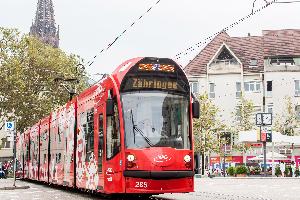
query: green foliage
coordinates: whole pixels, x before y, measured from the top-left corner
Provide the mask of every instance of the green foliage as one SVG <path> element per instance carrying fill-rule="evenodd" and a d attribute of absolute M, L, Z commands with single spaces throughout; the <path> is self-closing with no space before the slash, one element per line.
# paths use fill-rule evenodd
<path fill-rule="evenodd" d="M 231 175 L 229 176 L 234 176 L 235 174 L 235 167 L 231 166 L 228 168 L 227 169 L 227 174 Z"/>
<path fill-rule="evenodd" d="M 25 128 L 32 125 L 44 116 L 49 115 L 50 111 L 63 104 L 68 100 L 69 96 L 68 92 L 56 82 L 53 80 L 59 77 L 62 78 L 78 78 L 79 82 L 77 85 L 77 93 L 87 87 L 86 77 L 83 71 L 78 70 L 77 66 L 80 61 L 80 57 L 73 55 L 68 55 L 58 48 L 54 48 L 43 43 L 37 39 L 26 35 L 21 35 L 16 29 L 6 29 L 0 27 L 0 96 L 1 98 L 0 111 L 2 119 L 12 119 L 17 120 L 17 130 L 21 131 Z"/>
<path fill-rule="evenodd" d="M 254 167 L 253 171 L 255 175 L 259 175 L 261 172 L 261 168 L 257 166 L 255 167 Z"/>
<path fill-rule="evenodd" d="M 193 123 L 194 141 L 195 139 L 194 145 L 195 143 L 195 152 L 200 152 L 202 153 L 210 151 L 219 152 L 220 150 L 220 146 L 222 142 L 220 140 L 220 135 L 222 135 L 224 131 L 225 127 L 225 125 L 220 122 L 217 118 L 218 108 L 212 103 L 207 94 L 204 94 L 199 96 L 200 108 L 200 118 L 198 119 L 194 119 Z"/>
<path fill-rule="evenodd" d="M 281 174 L 280 167 L 278 165 L 275 169 L 275 175 L 278 176 L 276 177 L 281 176 Z"/>
<path fill-rule="evenodd" d="M 236 110 L 233 114 L 235 119 L 236 119 L 231 131 L 233 132 L 235 138 L 238 138 L 238 134 L 241 130 L 242 131 L 252 130 L 254 126 L 254 105 L 252 101 L 245 98 L 243 94 L 242 94 Z M 239 145 L 235 145 L 233 148 L 240 151 L 245 151 L 247 150 L 246 146 L 242 144 L 237 144 Z"/>
<path fill-rule="evenodd" d="M 235 170 L 236 174 L 247 174 L 248 172 L 247 167 L 243 165 L 240 165 L 236 167 Z"/>
<path fill-rule="evenodd" d="M 298 127 L 300 127 L 300 123 L 298 119 L 297 120 L 297 115 L 295 110 L 295 106 L 292 102 L 291 97 L 285 97 L 285 105 L 284 112 L 280 115 L 276 115 L 275 118 L 275 124 L 274 128 L 276 132 L 277 131 L 285 135 L 294 136 L 295 134 L 295 129 Z"/>
<path fill-rule="evenodd" d="M 298 167 L 295 171 L 295 176 L 298 177 L 299 175 L 299 169 Z"/>

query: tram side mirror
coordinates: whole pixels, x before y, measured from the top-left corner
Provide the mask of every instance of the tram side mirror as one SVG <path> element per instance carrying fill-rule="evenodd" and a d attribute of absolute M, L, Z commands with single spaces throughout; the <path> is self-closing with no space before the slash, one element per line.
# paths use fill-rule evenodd
<path fill-rule="evenodd" d="M 192 104 L 192 112 L 193 118 L 199 118 L 200 116 L 200 106 L 199 101 L 194 101 Z"/>
<path fill-rule="evenodd" d="M 106 115 L 109 116 L 113 116 L 114 114 L 114 103 L 113 99 L 107 99 L 106 104 Z"/>

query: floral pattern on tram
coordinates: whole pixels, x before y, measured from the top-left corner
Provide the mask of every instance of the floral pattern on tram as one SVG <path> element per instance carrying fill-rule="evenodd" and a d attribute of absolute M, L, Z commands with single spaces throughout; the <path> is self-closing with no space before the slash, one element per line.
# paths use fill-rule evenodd
<path fill-rule="evenodd" d="M 36 125 L 31 129 L 30 133 L 30 137 L 31 145 L 30 150 L 31 148 L 31 153 L 29 167 L 29 178 L 34 178 L 32 179 L 37 180 L 38 178 L 38 153 L 39 143 L 38 139 L 39 127 L 40 126 Z"/>
<path fill-rule="evenodd" d="M 50 182 L 54 180 L 56 176 L 56 172 L 55 167 L 56 161 L 54 155 L 55 154 L 50 154 L 51 158 L 50 159 L 49 168 L 50 172 L 49 170 L 49 176 Z M 56 128 L 57 113 L 58 112 L 54 111 L 51 116 L 52 117 L 51 121 L 50 136 L 50 143 L 52 144 L 54 142 L 52 137 L 53 137 L 54 132 L 53 134 L 52 130 Z M 51 149 L 52 151 L 52 147 L 50 147 Z"/>
<path fill-rule="evenodd" d="M 77 166 L 76 173 L 76 177 L 79 183 L 81 184 L 84 175 L 85 167 L 85 158 L 84 149 L 85 145 L 84 138 L 84 134 L 83 127 L 81 126 L 79 126 L 79 129 L 77 135 L 77 146 L 76 159 L 77 157 L 76 164 L 76 168 Z"/>
<path fill-rule="evenodd" d="M 89 163 L 86 170 L 87 181 L 86 184 L 86 188 L 93 190 L 97 189 L 99 178 L 97 170 L 98 168 L 97 159 L 96 161 L 95 156 L 93 152 L 89 158 Z"/>
<path fill-rule="evenodd" d="M 66 155 L 64 165 L 64 181 L 70 184 L 71 184 L 71 168 L 72 168 L 71 164 L 73 161 L 74 140 L 74 136 L 75 120 L 75 105 L 73 104 L 72 103 L 66 111 L 65 119 L 63 119 L 63 123 L 65 126 L 65 132 L 64 130 L 65 135 L 64 136 L 66 141 L 65 151 L 66 149 Z"/>

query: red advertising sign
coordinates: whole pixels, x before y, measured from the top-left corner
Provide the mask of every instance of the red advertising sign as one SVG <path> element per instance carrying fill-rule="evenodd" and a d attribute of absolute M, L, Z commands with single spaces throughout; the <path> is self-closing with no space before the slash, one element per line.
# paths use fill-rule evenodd
<path fill-rule="evenodd" d="M 266 131 L 262 130 L 264 131 L 261 131 L 261 140 L 262 142 L 266 142 L 267 138 L 267 134 Z"/>
<path fill-rule="evenodd" d="M 220 163 L 220 157 L 212 157 L 211 156 L 210 161 L 211 164 Z"/>

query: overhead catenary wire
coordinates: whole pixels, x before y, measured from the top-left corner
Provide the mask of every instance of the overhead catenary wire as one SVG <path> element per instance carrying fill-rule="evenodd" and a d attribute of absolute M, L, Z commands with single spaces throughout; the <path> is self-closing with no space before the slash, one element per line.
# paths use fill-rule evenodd
<path fill-rule="evenodd" d="M 94 56 L 87 64 L 89 66 L 90 66 L 94 63 L 96 58 L 104 52 L 111 48 L 115 42 L 119 40 L 122 36 L 136 24 L 148 13 L 152 10 L 152 8 L 158 4 L 161 0 L 159 0 L 149 8 L 141 15 L 140 14 L 139 18 L 132 22 L 130 26 L 126 28 L 126 29 L 113 39 L 113 41 L 111 42 L 105 47 L 100 50 L 99 53 Z"/>
<path fill-rule="evenodd" d="M 258 13 L 271 5 L 279 1 L 277 0 L 273 0 L 269 2 L 265 0 L 266 4 L 258 9 L 254 10 L 254 4 L 256 0 L 254 0 L 252 9 L 251 13 L 245 16 L 234 22 L 228 26 L 213 34 L 201 41 L 187 48 L 183 51 L 175 55 L 175 59 L 178 60 L 182 58 L 182 56 L 188 55 L 190 53 L 194 51 L 201 46 L 212 40 L 213 38 L 221 33 L 229 30 L 238 25 L 242 22 L 248 19 L 254 15 Z"/>

